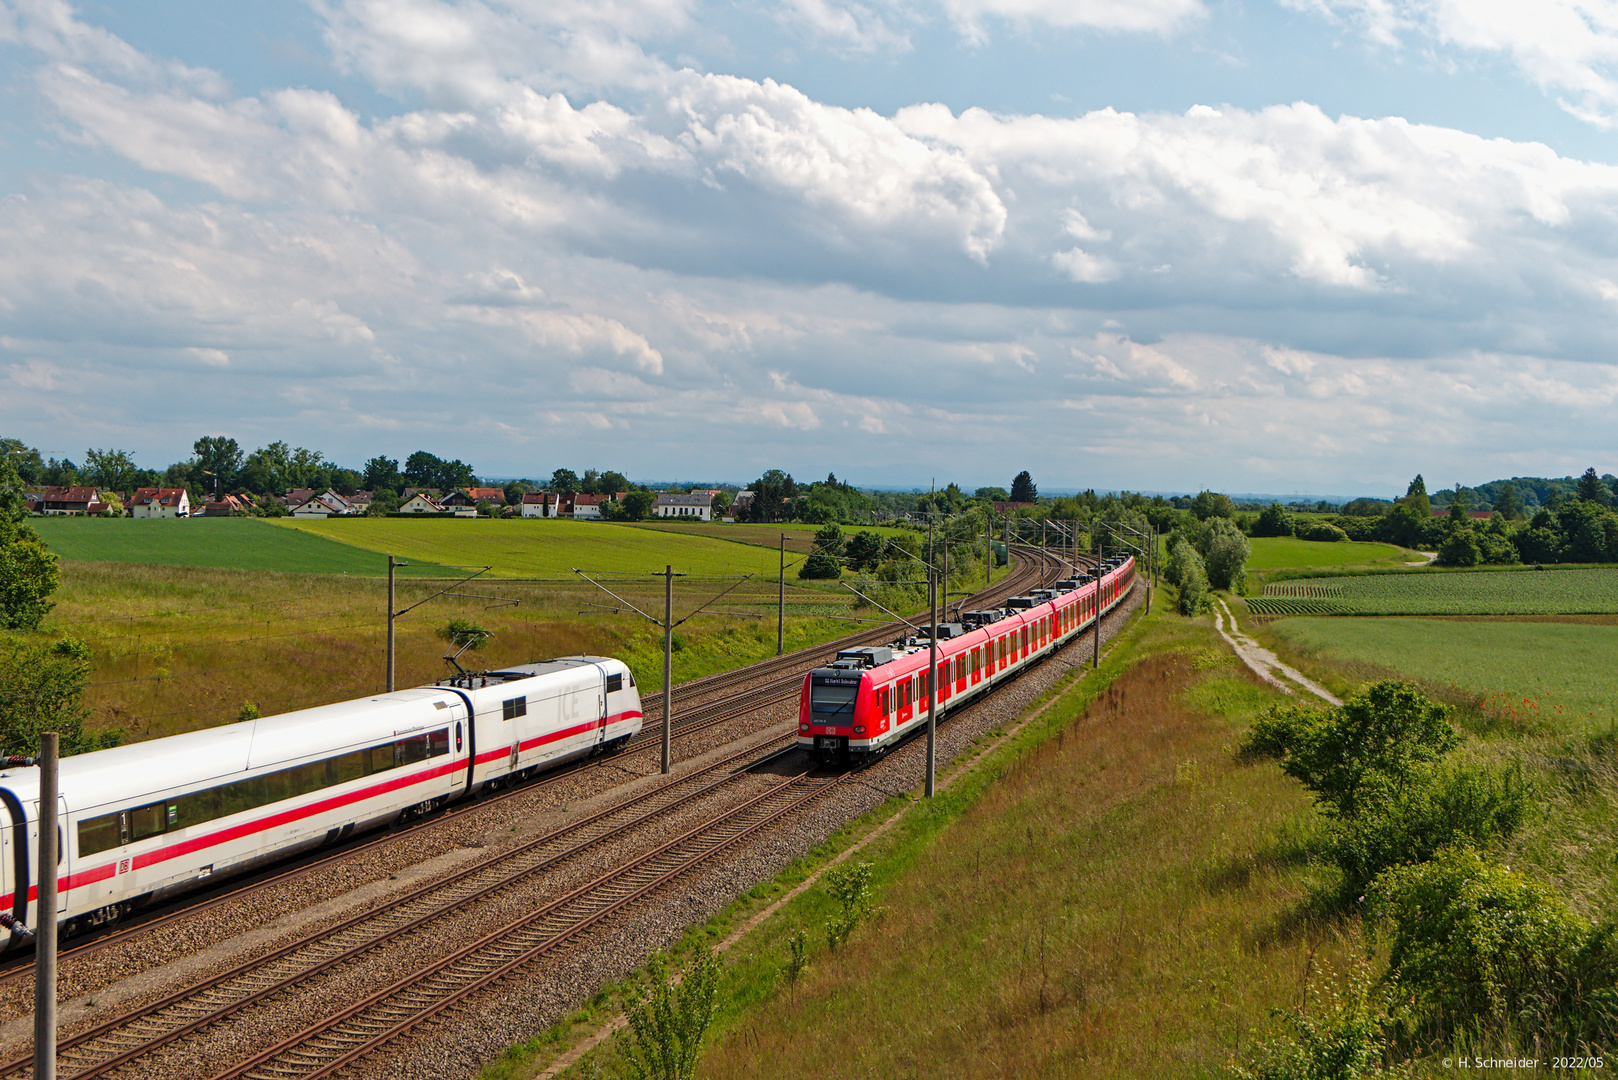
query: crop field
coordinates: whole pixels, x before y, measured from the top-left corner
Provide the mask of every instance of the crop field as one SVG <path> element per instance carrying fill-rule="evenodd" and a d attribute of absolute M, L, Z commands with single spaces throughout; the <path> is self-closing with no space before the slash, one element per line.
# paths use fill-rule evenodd
<path fill-rule="evenodd" d="M 386 582 L 380 577 L 65 561 L 56 605 L 42 629 L 81 638 L 93 650 L 92 672 L 86 694 L 92 728 L 121 728 L 134 740 L 224 724 L 250 702 L 266 715 L 373 694 L 385 686 Z M 482 578 L 437 599 L 431 597 L 452 581 L 406 578 L 398 583 L 398 608 L 423 603 L 397 621 L 397 686 L 421 685 L 452 672 L 436 631 L 454 617 L 468 619 L 493 633 L 483 650 L 461 657 L 466 667 L 498 667 L 567 654 L 602 653 L 622 657 L 648 689 L 661 686 L 662 632 L 622 605 L 583 581 L 539 582 Z M 776 582 L 746 584 L 675 630 L 673 666 L 676 683 L 775 655 Z M 800 588 L 789 581 L 785 598 L 785 646 L 790 650 L 850 632 L 883 615 L 856 607 L 851 592 Z M 682 579 L 675 584 L 674 610 L 677 620 L 710 599 L 729 583 Z M 662 581 L 612 583 L 619 595 L 643 610 L 662 615 Z"/>
<path fill-rule="evenodd" d="M 1271 616 L 1320 614 L 1343 615 L 1537 615 L 1618 613 L 1618 569 L 1579 569 L 1550 571 L 1434 572 L 1356 576 L 1267 583 L 1262 596 L 1247 598 L 1246 605 L 1253 614 Z"/>
<path fill-rule="evenodd" d="M 1462 692 L 1484 711 L 1524 730 L 1569 733 L 1604 729 L 1618 721 L 1618 669 L 1611 661 L 1618 652 L 1618 625 L 1566 622 L 1399 618 L 1291 618 L 1271 624 L 1270 631 L 1296 650 L 1329 663 L 1361 665 Z"/>
<path fill-rule="evenodd" d="M 58 557 L 72 560 L 281 572 L 368 575 L 386 574 L 386 562 L 373 553 L 311 533 L 279 529 L 265 520 L 249 518 L 162 519 L 47 517 L 30 519 L 29 523 Z M 404 573 L 417 575 L 449 573 L 447 568 L 423 559 Z"/>
<path fill-rule="evenodd" d="M 779 560 L 773 543 L 767 548 L 731 542 L 678 529 L 655 530 L 612 523 L 527 519 L 436 518 L 432 519 L 384 518 L 287 520 L 275 519 L 282 531 L 316 537 L 377 553 L 389 553 L 410 560 L 460 567 L 492 566 L 491 576 L 557 580 L 574 578 L 574 567 L 593 574 L 634 575 L 659 572 L 669 563 L 679 572 L 701 576 L 737 576 L 748 573 L 776 578 Z"/>
<path fill-rule="evenodd" d="M 704 537 L 765 547 L 779 551 L 780 536 L 785 535 L 787 552 L 792 553 L 807 554 L 813 547 L 813 535 L 819 526 L 796 524 L 757 524 L 713 522 L 690 524 L 651 521 L 630 524 L 626 527 L 645 530 Z M 907 530 L 886 526 L 864 526 L 851 525 L 842 527 L 846 537 L 862 531 L 873 531 L 885 537 L 914 534 Z"/>
<path fill-rule="evenodd" d="M 1247 566 L 1249 573 L 1279 570 L 1390 567 L 1403 565 L 1411 558 L 1400 548 L 1383 543 L 1309 541 L 1286 537 L 1264 537 L 1251 539 L 1251 553 Z"/>

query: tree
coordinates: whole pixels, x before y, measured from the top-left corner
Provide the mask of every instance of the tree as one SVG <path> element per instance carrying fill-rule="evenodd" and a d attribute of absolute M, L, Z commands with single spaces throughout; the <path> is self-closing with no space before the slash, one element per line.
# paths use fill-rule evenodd
<path fill-rule="evenodd" d="M 1272 502 L 1259 516 L 1254 523 L 1252 533 L 1253 537 L 1284 537 L 1294 535 L 1295 529 L 1292 517 L 1278 502 Z"/>
<path fill-rule="evenodd" d="M 1513 520 L 1522 516 L 1522 505 L 1513 483 L 1508 480 L 1503 483 L 1497 496 L 1494 501 L 1494 510 L 1499 513 L 1507 520 Z"/>
<path fill-rule="evenodd" d="M 1406 496 L 1399 502 L 1403 505 L 1411 507 L 1423 521 L 1431 517 L 1431 506 L 1422 474 L 1418 474 L 1408 485 Z"/>
<path fill-rule="evenodd" d="M 1581 476 L 1577 482 L 1576 491 L 1577 499 L 1603 506 L 1609 505 L 1609 493 L 1605 484 L 1601 481 L 1594 468 L 1590 466 Z"/>
<path fill-rule="evenodd" d="M 1010 501 L 1009 492 L 1005 489 L 997 487 L 980 487 L 974 491 L 973 497 L 980 500 L 991 502 L 1001 502 Z"/>
<path fill-rule="evenodd" d="M 110 449 L 104 450 L 87 449 L 83 477 L 94 487 L 117 491 L 128 491 L 134 488 L 133 480 L 138 468 L 127 451 Z"/>
<path fill-rule="evenodd" d="M 623 520 L 634 521 L 643 520 L 650 516 L 655 503 L 655 496 L 649 491 L 642 489 L 628 491 L 621 503 L 621 516 Z"/>
<path fill-rule="evenodd" d="M 837 579 L 841 573 L 841 557 L 844 545 L 843 533 L 839 525 L 830 522 L 814 534 L 815 548 L 799 570 L 799 577 L 807 579 Z"/>
<path fill-rule="evenodd" d="M 1459 483 L 1457 483 L 1452 494 L 1448 515 L 1450 521 L 1456 523 L 1465 523 L 1468 519 L 1469 502 L 1465 491 Z"/>
<path fill-rule="evenodd" d="M 204 436 L 194 441 L 193 450 L 195 462 L 199 468 L 213 474 L 217 481 L 217 490 L 222 493 L 231 493 L 236 490 L 243 461 L 243 454 L 236 440 L 220 436 Z"/>
<path fill-rule="evenodd" d="M 396 493 L 403 485 L 397 460 L 379 456 L 366 461 L 363 473 L 363 482 L 366 489 L 376 494 L 386 490 Z"/>
<path fill-rule="evenodd" d="M 578 491 L 580 487 L 580 479 L 576 473 L 569 469 L 559 468 L 553 471 L 549 486 L 553 492 L 560 492 Z"/>
<path fill-rule="evenodd" d="M 854 535 L 849 541 L 846 547 L 846 555 L 850 569 L 857 571 L 874 571 L 881 563 L 885 545 L 883 537 L 878 533 L 868 530 L 862 530 Z"/>
<path fill-rule="evenodd" d="M 1234 503 L 1228 496 L 1205 489 L 1193 499 L 1190 508 L 1199 521 L 1206 521 L 1212 518 L 1231 518 L 1234 513 Z"/>
<path fill-rule="evenodd" d="M 1038 498 L 1037 489 L 1028 471 L 1024 470 L 1015 477 L 1012 483 L 1010 491 L 1010 502 L 1036 502 Z"/>
<path fill-rule="evenodd" d="M 76 639 L 67 638 L 41 644 L 26 644 L 18 640 L 0 640 L 0 755 L 31 755 L 37 751 L 40 732 L 55 731 L 60 734 L 60 751 L 64 756 L 118 744 L 123 732 L 85 733 L 82 727 L 89 714 L 81 699 L 90 671 L 90 650 Z"/>
<path fill-rule="evenodd" d="M 601 473 L 598 483 L 602 493 L 616 494 L 620 492 L 626 492 L 632 487 L 631 483 L 625 475 L 619 472 L 611 470 L 607 470 Z"/>
<path fill-rule="evenodd" d="M 45 463 L 37 449 L 29 447 L 20 440 L 12 438 L 0 438 L 0 457 L 4 457 L 12 463 L 25 485 L 34 486 L 44 484 Z"/>
<path fill-rule="evenodd" d="M 1452 530 L 1439 548 L 1436 563 L 1448 566 L 1475 566 L 1483 559 L 1474 531 L 1463 525 Z"/>
<path fill-rule="evenodd" d="M 1222 531 L 1212 540 L 1205 562 L 1205 567 L 1209 585 L 1216 589 L 1226 589 L 1238 592 L 1246 591 L 1245 564 L 1250 553 L 1250 546 L 1247 538 L 1233 528 L 1229 531 Z"/>
<path fill-rule="evenodd" d="M 791 475 L 777 469 L 767 471 L 750 486 L 755 494 L 749 515 L 750 521 L 767 523 L 783 520 L 785 504 L 797 497 L 797 486 Z"/>
<path fill-rule="evenodd" d="M 48 599 L 61 581 L 56 556 L 49 551 L 25 521 L 26 511 L 22 481 L 9 457 L 0 457 L 0 628 L 15 630 L 35 630 L 46 613 L 55 605 Z"/>

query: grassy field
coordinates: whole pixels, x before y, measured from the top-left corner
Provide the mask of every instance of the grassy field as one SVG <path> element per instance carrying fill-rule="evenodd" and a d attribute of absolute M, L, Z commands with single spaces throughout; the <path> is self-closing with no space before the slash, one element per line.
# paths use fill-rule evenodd
<path fill-rule="evenodd" d="M 1288 643 L 1297 655 L 1340 668 L 1347 681 L 1358 681 L 1374 671 L 1425 682 L 1446 698 L 1461 693 L 1481 711 L 1521 730 L 1565 732 L 1607 730 L 1618 724 L 1618 669 L 1611 661 L 1618 652 L 1618 626 L 1610 623 L 1396 618 L 1288 618 L 1269 625 L 1268 632 Z"/>
<path fill-rule="evenodd" d="M 385 686 L 386 583 L 383 578 L 64 561 L 63 584 L 44 630 L 78 636 L 94 650 L 94 668 L 87 696 L 94 727 L 121 727 L 133 738 L 147 738 L 224 723 L 251 701 L 267 715 L 376 693 Z M 628 661 L 640 684 L 652 690 L 661 685 L 661 632 L 582 581 L 536 582 L 478 579 L 451 595 L 431 600 L 398 620 L 397 686 L 421 685 L 452 672 L 435 631 L 453 617 L 464 617 L 494 632 L 483 652 L 461 659 L 466 667 L 494 667 L 583 652 L 617 655 Z M 698 615 L 675 631 L 674 676 L 677 682 L 769 657 L 776 651 L 776 584 L 750 582 L 720 602 L 717 613 Z M 853 608 L 853 595 L 789 586 L 786 598 L 785 644 L 789 650 L 850 632 L 879 614 Z M 715 594 L 724 584 L 681 579 L 675 586 L 675 614 L 678 619 Z M 615 591 L 644 610 L 662 614 L 662 582 L 614 583 Z M 398 607 L 411 605 L 450 584 L 443 580 L 404 579 L 398 584 Z"/>
<path fill-rule="evenodd" d="M 814 533 L 820 526 L 795 524 L 755 524 L 712 522 L 688 524 L 652 521 L 631 524 L 631 528 L 705 537 L 760 546 L 778 551 L 781 536 L 785 534 L 787 552 L 805 554 L 812 549 Z M 872 531 L 886 537 L 915 534 L 908 530 L 883 526 L 843 526 L 845 537 L 863 531 Z"/>
<path fill-rule="evenodd" d="M 1269 583 L 1261 596 L 1245 600 L 1250 612 L 1261 615 L 1339 614 L 1380 615 L 1530 615 L 1618 613 L 1618 569 L 1578 569 L 1539 571 L 1523 569 L 1517 570 L 1457 572 L 1428 572 L 1316 578 Z"/>
<path fill-rule="evenodd" d="M 686 527 L 659 530 L 601 522 L 578 522 L 549 519 L 495 519 L 461 518 L 418 520 L 397 518 L 327 519 L 296 520 L 288 518 L 275 520 L 282 530 L 412 560 L 462 567 L 493 566 L 493 576 L 558 580 L 572 577 L 574 567 L 596 574 L 631 575 L 660 571 L 669 563 L 678 571 L 703 577 L 736 576 L 747 573 L 775 578 L 779 561 L 773 543 L 767 548 L 694 533 Z M 736 528 L 719 524 L 714 529 Z"/>
<path fill-rule="evenodd" d="M 1414 558 L 1402 549 L 1383 543 L 1306 541 L 1288 537 L 1265 537 L 1251 539 L 1251 553 L 1247 566 L 1249 572 L 1262 576 L 1268 572 L 1280 570 L 1389 567 L 1402 565 Z"/>
<path fill-rule="evenodd" d="M 1238 668 L 1206 623 L 1169 616 L 1165 607 L 1135 623 L 1097 673 L 1071 673 L 1067 693 L 1008 745 L 989 750 L 975 769 L 929 802 L 901 795 L 690 934 L 681 949 L 725 935 L 881 820 L 904 815 L 855 858 L 872 863 L 875 912 L 845 947 L 830 949 L 821 930 L 837 909 L 824 884 L 801 893 L 729 952 L 717 1030 L 698 1070 L 710 1080 L 814 1077 L 1224 1077 L 1317 988 L 1330 996 L 1359 959 L 1376 975 L 1386 958 L 1363 932 L 1359 911 L 1340 906 L 1336 870 L 1316 857 L 1322 818 L 1274 762 L 1235 756 L 1243 729 L 1279 695 Z M 1618 819 L 1618 783 L 1606 768 L 1549 768 L 1593 761 L 1583 719 L 1551 711 L 1547 723 L 1474 735 L 1458 753 L 1470 761 L 1520 760 L 1535 785 L 1537 813 L 1497 858 L 1553 887 L 1584 918 L 1618 915 L 1618 873 L 1613 826 Z M 486 1069 L 485 1080 L 532 1077 L 559 1047 L 586 1032 L 623 997 L 614 985 L 572 1017 Z M 1443 1057 L 1514 1049 L 1462 1042 L 1441 1030 L 1430 1045 L 1407 1047 L 1414 1077 L 1453 1076 Z M 620 1074 L 622 1062 L 611 1044 L 564 1074 L 579 1078 Z M 783 978 L 791 933 L 808 933 L 808 970 L 794 986 Z M 1455 653 L 1493 643 L 1461 637 L 1441 646 Z M 1545 678 L 1573 681 L 1577 660 Z M 1333 633 L 1348 620 L 1317 621 Z"/>
<path fill-rule="evenodd" d="M 376 554 L 308 532 L 280 529 L 265 520 L 249 518 L 143 519 L 123 518 L 41 517 L 28 521 L 56 555 L 69 560 L 319 574 L 385 575 L 387 562 Z M 449 573 L 446 567 L 424 560 L 402 572 L 415 576 Z"/>
<path fill-rule="evenodd" d="M 691 935 L 704 940 L 739 922 L 877 820 L 904 809 L 899 826 L 857 856 L 873 862 L 877 913 L 844 948 L 830 950 L 820 930 L 835 908 L 824 888 L 809 889 L 731 952 L 718 1032 L 698 1067 L 705 1078 L 888 1077 L 1214 1077 L 1270 1021 L 1269 1008 L 1294 1004 L 1303 972 L 1345 968 L 1361 941 L 1357 925 L 1302 915 L 1323 873 L 1303 856 L 1299 819 L 1309 812 L 1304 794 L 1277 770 L 1238 763 L 1229 747 L 1273 693 L 1235 668 L 1208 626 L 1171 618 L 1162 611 L 1137 623 L 1098 673 L 1073 673 L 1069 693 L 1023 733 L 929 803 L 902 796 Z M 484 1073 L 491 1080 L 535 1075 L 551 1039 L 568 1037 L 566 1024 Z M 800 927 L 809 933 L 809 970 L 795 988 L 780 981 L 787 936 Z M 568 1076 L 618 1075 L 611 1048 Z"/>

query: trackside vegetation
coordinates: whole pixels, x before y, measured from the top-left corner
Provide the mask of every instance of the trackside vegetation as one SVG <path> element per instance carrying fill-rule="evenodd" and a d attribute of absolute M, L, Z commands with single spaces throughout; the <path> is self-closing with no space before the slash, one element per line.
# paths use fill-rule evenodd
<path fill-rule="evenodd" d="M 699 1065 L 703 1077 L 846 1076 L 1221 1076 L 1289 1080 L 1322 1077 L 1445 1076 L 1444 1057 L 1603 1057 L 1618 1034 L 1618 869 L 1612 837 L 1618 817 L 1617 734 L 1491 727 L 1398 680 L 1362 683 L 1340 707 L 1303 707 L 1237 669 L 1204 620 L 1179 618 L 1168 603 L 1134 624 L 1097 674 L 1070 679 L 1053 705 L 1008 745 L 994 749 L 931 803 L 897 799 L 691 935 L 684 949 L 715 939 L 880 819 L 906 811 L 857 857 L 871 868 L 857 904 L 870 913 L 845 934 L 838 924 L 852 894 L 847 876 L 821 879 L 729 952 L 714 1033 Z M 614 1075 L 621 1067 L 611 1051 L 589 1057 L 569 1075 Z M 529 1076 L 544 1038 L 528 1050 L 528 1067 L 488 1075 Z M 1602 1076 L 1600 1066 L 1573 1063 L 1558 1074 Z M 611 992 L 590 1007 L 612 1011 Z"/>

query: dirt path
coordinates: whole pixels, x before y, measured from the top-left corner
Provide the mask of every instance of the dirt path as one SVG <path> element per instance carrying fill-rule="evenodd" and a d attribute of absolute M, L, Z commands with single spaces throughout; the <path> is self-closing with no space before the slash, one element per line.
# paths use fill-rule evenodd
<path fill-rule="evenodd" d="M 1273 653 L 1240 631 L 1234 617 L 1222 599 L 1215 597 L 1214 621 L 1217 630 L 1244 663 L 1262 679 L 1288 695 L 1296 696 L 1295 688 L 1282 680 L 1281 676 L 1319 698 L 1333 705 L 1342 705 L 1341 701 L 1324 688 L 1284 663 Z M 1225 626 L 1228 619 L 1229 631 Z"/>

